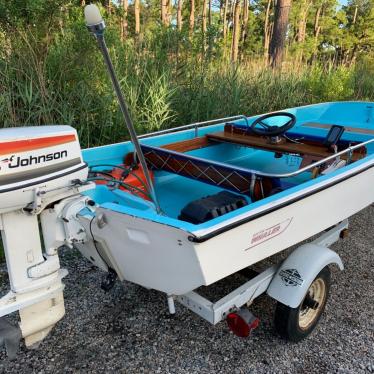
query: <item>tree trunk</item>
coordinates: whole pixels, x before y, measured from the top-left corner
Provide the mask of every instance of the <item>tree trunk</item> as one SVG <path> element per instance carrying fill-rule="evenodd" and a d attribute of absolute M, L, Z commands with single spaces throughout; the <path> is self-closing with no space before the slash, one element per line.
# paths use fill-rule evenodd
<path fill-rule="evenodd" d="M 167 0 L 161 0 L 161 19 L 162 25 L 166 25 L 167 23 Z"/>
<path fill-rule="evenodd" d="M 291 4 L 291 0 L 278 0 L 275 11 L 275 17 L 273 34 L 271 40 L 269 51 L 269 58 L 272 68 L 277 68 L 281 66 L 283 55 L 284 44 L 285 44 L 288 21 Z"/>
<path fill-rule="evenodd" d="M 212 23 L 212 16 L 211 12 L 212 4 L 212 0 L 209 0 L 208 3 L 208 26 L 210 27 Z"/>
<path fill-rule="evenodd" d="M 112 2 L 111 0 L 107 0 L 107 4 L 106 5 L 108 13 L 109 14 L 113 13 L 112 12 Z"/>
<path fill-rule="evenodd" d="M 356 22 L 358 10 L 358 5 L 355 5 L 355 9 L 352 23 L 353 24 L 357 23 Z"/>
<path fill-rule="evenodd" d="M 319 24 L 320 17 L 322 12 L 322 5 L 318 7 L 315 15 L 314 26 L 314 40 L 313 53 L 311 59 L 311 64 L 314 61 L 317 55 L 318 39 L 321 30 L 321 26 Z"/>
<path fill-rule="evenodd" d="M 319 6 L 316 12 L 314 24 L 314 35 L 317 39 L 318 38 L 320 31 L 319 21 L 321 14 L 322 10 L 322 6 Z"/>
<path fill-rule="evenodd" d="M 171 22 L 172 14 L 172 2 L 171 0 L 167 0 L 167 26 L 170 26 Z"/>
<path fill-rule="evenodd" d="M 222 24 L 223 24 L 223 14 L 224 4 L 224 0 L 220 0 L 220 5 L 219 12 L 220 18 L 219 23 Z"/>
<path fill-rule="evenodd" d="M 230 24 L 233 25 L 234 19 L 234 13 L 236 2 L 236 0 L 230 0 L 230 8 L 228 18 L 229 22 L 228 23 L 228 27 Z"/>
<path fill-rule="evenodd" d="M 206 47 L 206 40 L 207 22 L 207 0 L 203 0 L 202 5 L 202 53 L 203 57 L 205 55 Z"/>
<path fill-rule="evenodd" d="M 182 12 L 183 0 L 178 0 L 177 11 L 177 28 L 180 32 L 182 29 L 182 22 L 183 24 L 182 16 Z"/>
<path fill-rule="evenodd" d="M 247 32 L 249 15 L 249 1 L 247 0 L 243 0 L 243 15 L 242 28 L 241 41 L 241 45 L 243 46 L 246 40 L 247 36 Z"/>
<path fill-rule="evenodd" d="M 298 51 L 297 60 L 298 64 L 302 63 L 304 49 L 303 51 L 303 43 L 305 42 L 306 34 L 306 28 L 307 18 L 310 6 L 312 5 L 312 1 L 303 0 L 302 6 L 302 10 L 300 16 L 298 27 L 297 42 L 301 44 L 300 46 L 300 50 Z"/>
<path fill-rule="evenodd" d="M 190 11 L 189 26 L 189 30 L 190 38 L 192 35 L 194 30 L 195 20 L 195 0 L 191 0 Z"/>
<path fill-rule="evenodd" d="M 135 22 L 135 34 L 138 35 L 139 35 L 140 31 L 140 0 L 134 0 L 134 4 Z"/>
<path fill-rule="evenodd" d="M 123 15 L 120 22 L 120 31 L 121 41 L 123 41 L 126 39 L 127 33 L 128 22 L 127 20 L 128 4 L 128 0 L 121 0 L 121 5 L 123 9 Z"/>
<path fill-rule="evenodd" d="M 310 6 L 312 5 L 312 2 L 311 1 L 307 2 L 304 0 L 302 6 L 303 4 L 303 8 L 299 22 L 298 29 L 298 34 L 297 41 L 302 43 L 305 41 L 306 33 L 306 26 L 307 18 Z"/>
<path fill-rule="evenodd" d="M 228 4 L 228 0 L 224 0 L 223 18 L 223 39 L 226 40 L 227 36 L 227 20 Z"/>
<path fill-rule="evenodd" d="M 264 53 L 266 57 L 267 60 L 268 56 L 269 46 L 270 40 L 270 34 L 271 36 L 269 24 L 270 11 L 272 0 L 268 0 L 268 1 L 265 14 L 264 31 Z"/>
<path fill-rule="evenodd" d="M 202 31 L 204 36 L 207 30 L 207 0 L 203 0 L 202 7 Z"/>
<path fill-rule="evenodd" d="M 240 4 L 240 0 L 236 0 L 234 9 L 233 26 L 232 46 L 231 51 L 231 61 L 235 63 L 238 59 L 238 51 L 240 35 L 240 13 L 241 9 Z"/>
<path fill-rule="evenodd" d="M 357 56 L 357 50 L 358 48 L 357 43 L 354 47 L 352 52 L 351 55 L 349 63 L 349 67 L 353 66 L 354 62 L 355 63 Z"/>

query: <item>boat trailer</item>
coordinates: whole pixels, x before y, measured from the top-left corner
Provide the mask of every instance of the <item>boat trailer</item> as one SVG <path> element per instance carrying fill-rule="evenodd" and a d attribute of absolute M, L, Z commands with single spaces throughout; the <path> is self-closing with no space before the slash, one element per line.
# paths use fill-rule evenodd
<path fill-rule="evenodd" d="M 14 357 L 21 337 L 25 338 L 26 346 L 31 347 L 46 337 L 53 327 L 65 314 L 63 295 L 64 286 L 61 279 L 69 273 L 64 269 L 60 269 L 58 250 L 62 245 L 72 247 L 87 240 L 87 232 L 82 227 L 77 214 L 83 209 L 94 210 L 94 206 L 88 197 L 80 195 L 81 192 L 93 187 L 91 183 L 85 183 L 75 179 L 69 183 L 63 178 L 63 184 L 60 188 L 49 190 L 41 190 L 35 194 L 36 200 L 23 209 L 0 214 L 0 219 L 10 282 L 11 291 L 0 299 L 0 342 L 5 343 L 10 356 Z M 343 265 L 339 255 L 327 248 L 344 236 L 349 228 L 347 219 L 328 230 L 312 241 L 296 248 L 283 262 L 270 266 L 216 302 L 212 302 L 195 291 L 180 295 L 166 295 L 170 315 L 176 314 L 175 301 L 214 325 L 225 319 L 232 331 L 238 336 L 245 337 L 259 324 L 259 320 L 250 313 L 248 308 L 257 297 L 265 293 L 283 305 L 292 308 L 297 308 L 309 294 L 311 285 L 318 274 L 330 264 L 335 264 L 343 271 Z M 19 326 L 13 326 L 3 319 L 5 315 L 19 311 L 20 321 Z M 40 236 L 44 239 L 45 254 L 41 253 Z M 107 292 L 115 282 L 115 276 L 107 284 Z M 53 208 L 47 208 L 55 198 L 59 201 Z M 52 192 L 58 190 L 58 194 L 46 199 Z M 41 223 L 42 235 L 39 231 L 38 219 Z"/>

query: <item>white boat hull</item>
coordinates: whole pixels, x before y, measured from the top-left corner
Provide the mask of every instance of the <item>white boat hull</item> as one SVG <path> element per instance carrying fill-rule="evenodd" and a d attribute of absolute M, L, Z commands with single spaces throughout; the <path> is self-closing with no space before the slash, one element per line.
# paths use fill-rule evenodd
<path fill-rule="evenodd" d="M 293 196 L 289 196 L 284 206 L 232 228 L 199 243 L 191 241 L 191 234 L 180 229 L 170 226 L 101 208 L 96 211 L 97 218 L 104 213 L 106 224 L 100 229 L 94 220 L 92 227 L 92 231 L 103 255 L 120 277 L 148 288 L 156 289 L 169 294 L 180 295 L 195 289 L 202 285 L 209 285 L 229 275 L 258 262 L 306 239 L 336 224 L 368 206 L 374 202 L 374 168 L 370 162 L 349 171 L 334 184 L 329 181 L 329 185 L 317 193 L 318 184 L 309 196 L 290 203 Z"/>

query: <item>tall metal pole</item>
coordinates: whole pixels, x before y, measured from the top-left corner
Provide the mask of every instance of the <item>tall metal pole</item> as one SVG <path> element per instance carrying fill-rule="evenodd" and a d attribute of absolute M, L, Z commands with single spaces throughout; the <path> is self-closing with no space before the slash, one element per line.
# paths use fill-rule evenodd
<path fill-rule="evenodd" d="M 105 61 L 113 87 L 118 99 L 119 105 L 125 120 L 126 125 L 130 134 L 131 140 L 134 145 L 140 163 L 144 173 L 148 190 L 151 197 L 155 205 L 157 213 L 161 213 L 161 209 L 157 198 L 152 180 L 149 173 L 148 167 L 143 154 L 129 111 L 124 98 L 107 48 L 104 37 L 105 24 L 102 18 L 99 10 L 96 5 L 90 4 L 85 7 L 85 15 L 87 28 L 94 34 Z"/>

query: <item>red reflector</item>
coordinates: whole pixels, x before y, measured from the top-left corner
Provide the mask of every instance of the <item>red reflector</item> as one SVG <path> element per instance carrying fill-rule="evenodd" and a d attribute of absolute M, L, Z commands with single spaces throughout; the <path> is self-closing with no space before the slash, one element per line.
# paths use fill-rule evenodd
<path fill-rule="evenodd" d="M 248 337 L 253 329 L 257 328 L 259 324 L 259 319 L 255 317 L 246 309 L 242 309 L 236 313 L 232 313 L 228 314 L 227 319 L 227 323 L 230 329 L 236 336 L 241 337 Z"/>
<path fill-rule="evenodd" d="M 248 337 L 250 332 L 250 330 L 249 326 L 242 317 L 235 313 L 230 313 L 227 317 L 227 322 L 230 329 L 234 334 L 240 337 Z"/>

